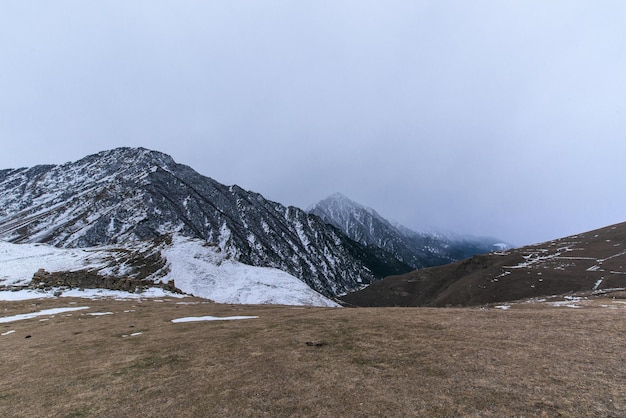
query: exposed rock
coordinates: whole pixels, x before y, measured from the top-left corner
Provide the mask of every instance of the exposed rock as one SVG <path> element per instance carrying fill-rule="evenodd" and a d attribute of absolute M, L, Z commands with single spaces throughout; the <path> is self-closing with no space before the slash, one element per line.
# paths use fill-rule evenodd
<path fill-rule="evenodd" d="M 183 292 L 176 287 L 173 280 L 166 283 L 156 283 L 150 280 L 135 278 L 104 276 L 92 271 L 80 271 L 48 272 L 44 269 L 40 269 L 34 274 L 29 287 L 35 289 L 46 289 L 63 287 L 68 288 L 76 288 L 83 289 L 88 288 L 118 290 L 134 293 L 143 291 L 150 287 L 160 287 L 170 292 L 182 294 Z"/>

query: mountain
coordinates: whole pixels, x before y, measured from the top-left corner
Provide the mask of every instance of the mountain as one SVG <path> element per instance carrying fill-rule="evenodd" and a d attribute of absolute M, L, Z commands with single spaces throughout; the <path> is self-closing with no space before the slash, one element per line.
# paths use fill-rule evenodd
<path fill-rule="evenodd" d="M 265 199 L 260 194 L 244 190 L 237 186 L 226 186 L 176 162 L 166 154 L 141 148 L 119 148 L 88 156 L 78 161 L 59 165 L 43 165 L 30 168 L 0 170 L 0 240 L 15 243 L 44 243 L 63 248 L 81 248 L 149 240 L 170 234 L 199 239 L 215 245 L 225 257 L 251 266 L 276 268 L 298 278 L 325 296 L 335 296 L 387 275 L 408 272 L 410 268 L 382 250 L 357 243 L 316 217 L 294 207 L 288 207 Z"/>
<path fill-rule="evenodd" d="M 590 295 L 626 289 L 626 222 L 600 229 L 539 244 L 477 256 L 444 266 L 430 268 L 388 278 L 373 284 L 362 290 L 348 294 L 341 298 L 345 303 L 358 306 L 421 306 L 476 305 L 582 292 Z"/>
<path fill-rule="evenodd" d="M 373 209 L 355 202 L 340 193 L 336 193 L 309 208 L 309 213 L 316 215 L 326 222 L 340 229 L 349 237 L 362 244 L 378 247 L 388 252 L 403 262 L 415 268 L 421 268 L 446 264 L 477 254 L 485 253 L 499 249 L 503 246 L 510 247 L 505 244 L 499 244 L 498 240 L 487 238 L 447 238 L 442 235 L 415 232 L 401 225 L 394 225 L 380 215 Z"/>
<path fill-rule="evenodd" d="M 300 280 L 278 269 L 249 266 L 229 258 L 215 246 L 202 240 L 174 235 L 165 235 L 156 239 L 123 244 L 85 248 L 58 248 L 43 244 L 16 244 L 0 242 L 0 288 L 11 292 L 0 292 L 0 300 L 8 293 L 10 298 L 29 287 L 36 296 L 46 295 L 40 291 L 53 287 L 55 292 L 71 293 L 67 289 L 103 288 L 143 293 L 150 288 L 158 287 L 207 299 L 220 303 L 243 304 L 271 304 L 332 307 L 338 305 L 313 290 Z"/>

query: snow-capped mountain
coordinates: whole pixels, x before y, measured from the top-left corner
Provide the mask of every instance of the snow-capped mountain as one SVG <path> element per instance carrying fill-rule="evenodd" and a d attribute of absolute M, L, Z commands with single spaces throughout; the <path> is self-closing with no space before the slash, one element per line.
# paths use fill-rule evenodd
<path fill-rule="evenodd" d="M 317 291 L 327 296 L 340 294 L 387 275 L 406 272 L 411 269 L 383 251 L 361 245 L 320 219 L 294 207 L 287 207 L 235 186 L 225 186 L 210 178 L 201 175 L 189 167 L 177 163 L 168 155 L 146 149 L 120 148 L 85 157 L 77 162 L 0 171 L 0 240 L 16 243 L 45 243 L 59 247 L 75 248 L 117 244 L 146 240 L 172 233 L 213 243 L 219 251 L 233 259 L 252 266 L 277 268 L 300 279 Z"/>
<path fill-rule="evenodd" d="M 405 263 L 415 268 L 421 268 L 445 264 L 469 257 L 473 255 L 502 249 L 497 240 L 485 238 L 447 238 L 440 234 L 419 233 L 411 230 L 401 225 L 394 225 L 380 215 L 373 209 L 353 201 L 340 193 L 336 193 L 312 206 L 308 211 L 341 230 L 351 238 L 364 245 L 372 245 L 383 249 Z"/>

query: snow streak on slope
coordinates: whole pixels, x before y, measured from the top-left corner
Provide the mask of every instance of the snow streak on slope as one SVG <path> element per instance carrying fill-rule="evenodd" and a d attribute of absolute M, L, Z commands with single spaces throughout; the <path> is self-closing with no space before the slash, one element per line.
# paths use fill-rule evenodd
<path fill-rule="evenodd" d="M 174 236 L 170 245 L 164 241 L 156 243 L 136 243 L 124 246 L 108 246 L 80 249 L 61 249 L 42 244 L 15 244 L 0 242 L 0 286 L 27 286 L 36 271 L 42 268 L 50 272 L 69 271 L 96 271 L 103 275 L 119 277 L 138 274 L 123 258 L 138 253 L 136 248 L 152 247 L 151 251 L 145 251 L 150 257 L 133 261 L 145 269 L 147 261 L 156 263 L 158 268 L 149 278 L 158 283 L 173 280 L 177 287 L 187 293 L 221 303 L 246 304 L 272 304 L 326 306 L 338 306 L 337 304 L 319 294 L 298 279 L 278 269 L 249 266 L 228 258 L 217 246 L 212 246 L 201 240 Z M 158 253 L 160 260 L 153 256 Z"/>

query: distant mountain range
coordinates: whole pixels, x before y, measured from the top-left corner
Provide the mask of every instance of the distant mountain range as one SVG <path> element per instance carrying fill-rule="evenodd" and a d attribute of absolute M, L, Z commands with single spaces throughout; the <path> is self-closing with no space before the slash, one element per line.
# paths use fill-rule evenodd
<path fill-rule="evenodd" d="M 393 255 L 399 260 L 416 269 L 446 264 L 475 255 L 503 249 L 511 246 L 496 239 L 471 237 L 461 238 L 450 238 L 439 234 L 415 232 L 408 228 L 401 225 L 394 225 L 380 215 L 373 209 L 355 202 L 340 193 L 336 193 L 308 209 L 309 213 L 316 215 L 326 222 L 338 228 L 352 239 L 364 245 L 378 247 Z"/>
<path fill-rule="evenodd" d="M 557 295 L 569 295 L 580 294 L 589 295 L 612 292 L 623 294 L 626 287 L 626 222 L 600 229 L 539 244 L 476 256 L 447 265 L 415 271 L 403 275 L 388 277 L 362 290 L 344 296 L 340 299 L 349 305 L 362 306 L 459 306 L 478 305 Z"/>
<path fill-rule="evenodd" d="M 72 271 L 94 272 L 101 276 L 121 278 L 125 275 L 138 280 L 160 280 L 173 277 L 167 269 L 181 265 L 180 258 L 171 256 L 186 238 L 206 243 L 217 256 L 199 255 L 203 260 L 213 260 L 217 263 L 234 262 L 256 267 L 277 269 L 300 280 L 320 294 L 331 298 L 360 288 L 387 276 L 406 273 L 418 268 L 451 262 L 473 254 L 491 251 L 499 241 L 487 239 L 454 240 L 431 234 L 418 233 L 390 223 L 374 211 L 337 194 L 317 203 L 309 212 L 270 201 L 259 194 L 234 186 L 226 186 L 176 162 L 166 154 L 141 148 L 116 148 L 61 165 L 43 165 L 27 168 L 0 170 L 0 240 L 14 244 L 44 244 L 67 249 L 85 249 L 92 253 L 100 253 L 112 245 L 116 254 L 126 254 L 124 259 L 132 260 L 133 269 L 116 268 L 112 265 L 91 264 L 87 260 L 82 267 L 70 263 Z M 226 270 L 209 268 L 206 262 L 197 272 L 196 289 L 202 288 L 202 295 L 214 294 L 198 284 L 204 279 L 208 283 Z M 28 281 L 31 277 L 12 278 L 12 283 Z M 40 268 L 54 272 L 42 259 Z M 136 248 L 152 248 L 147 253 Z M 184 261 L 191 269 L 194 263 Z"/>

